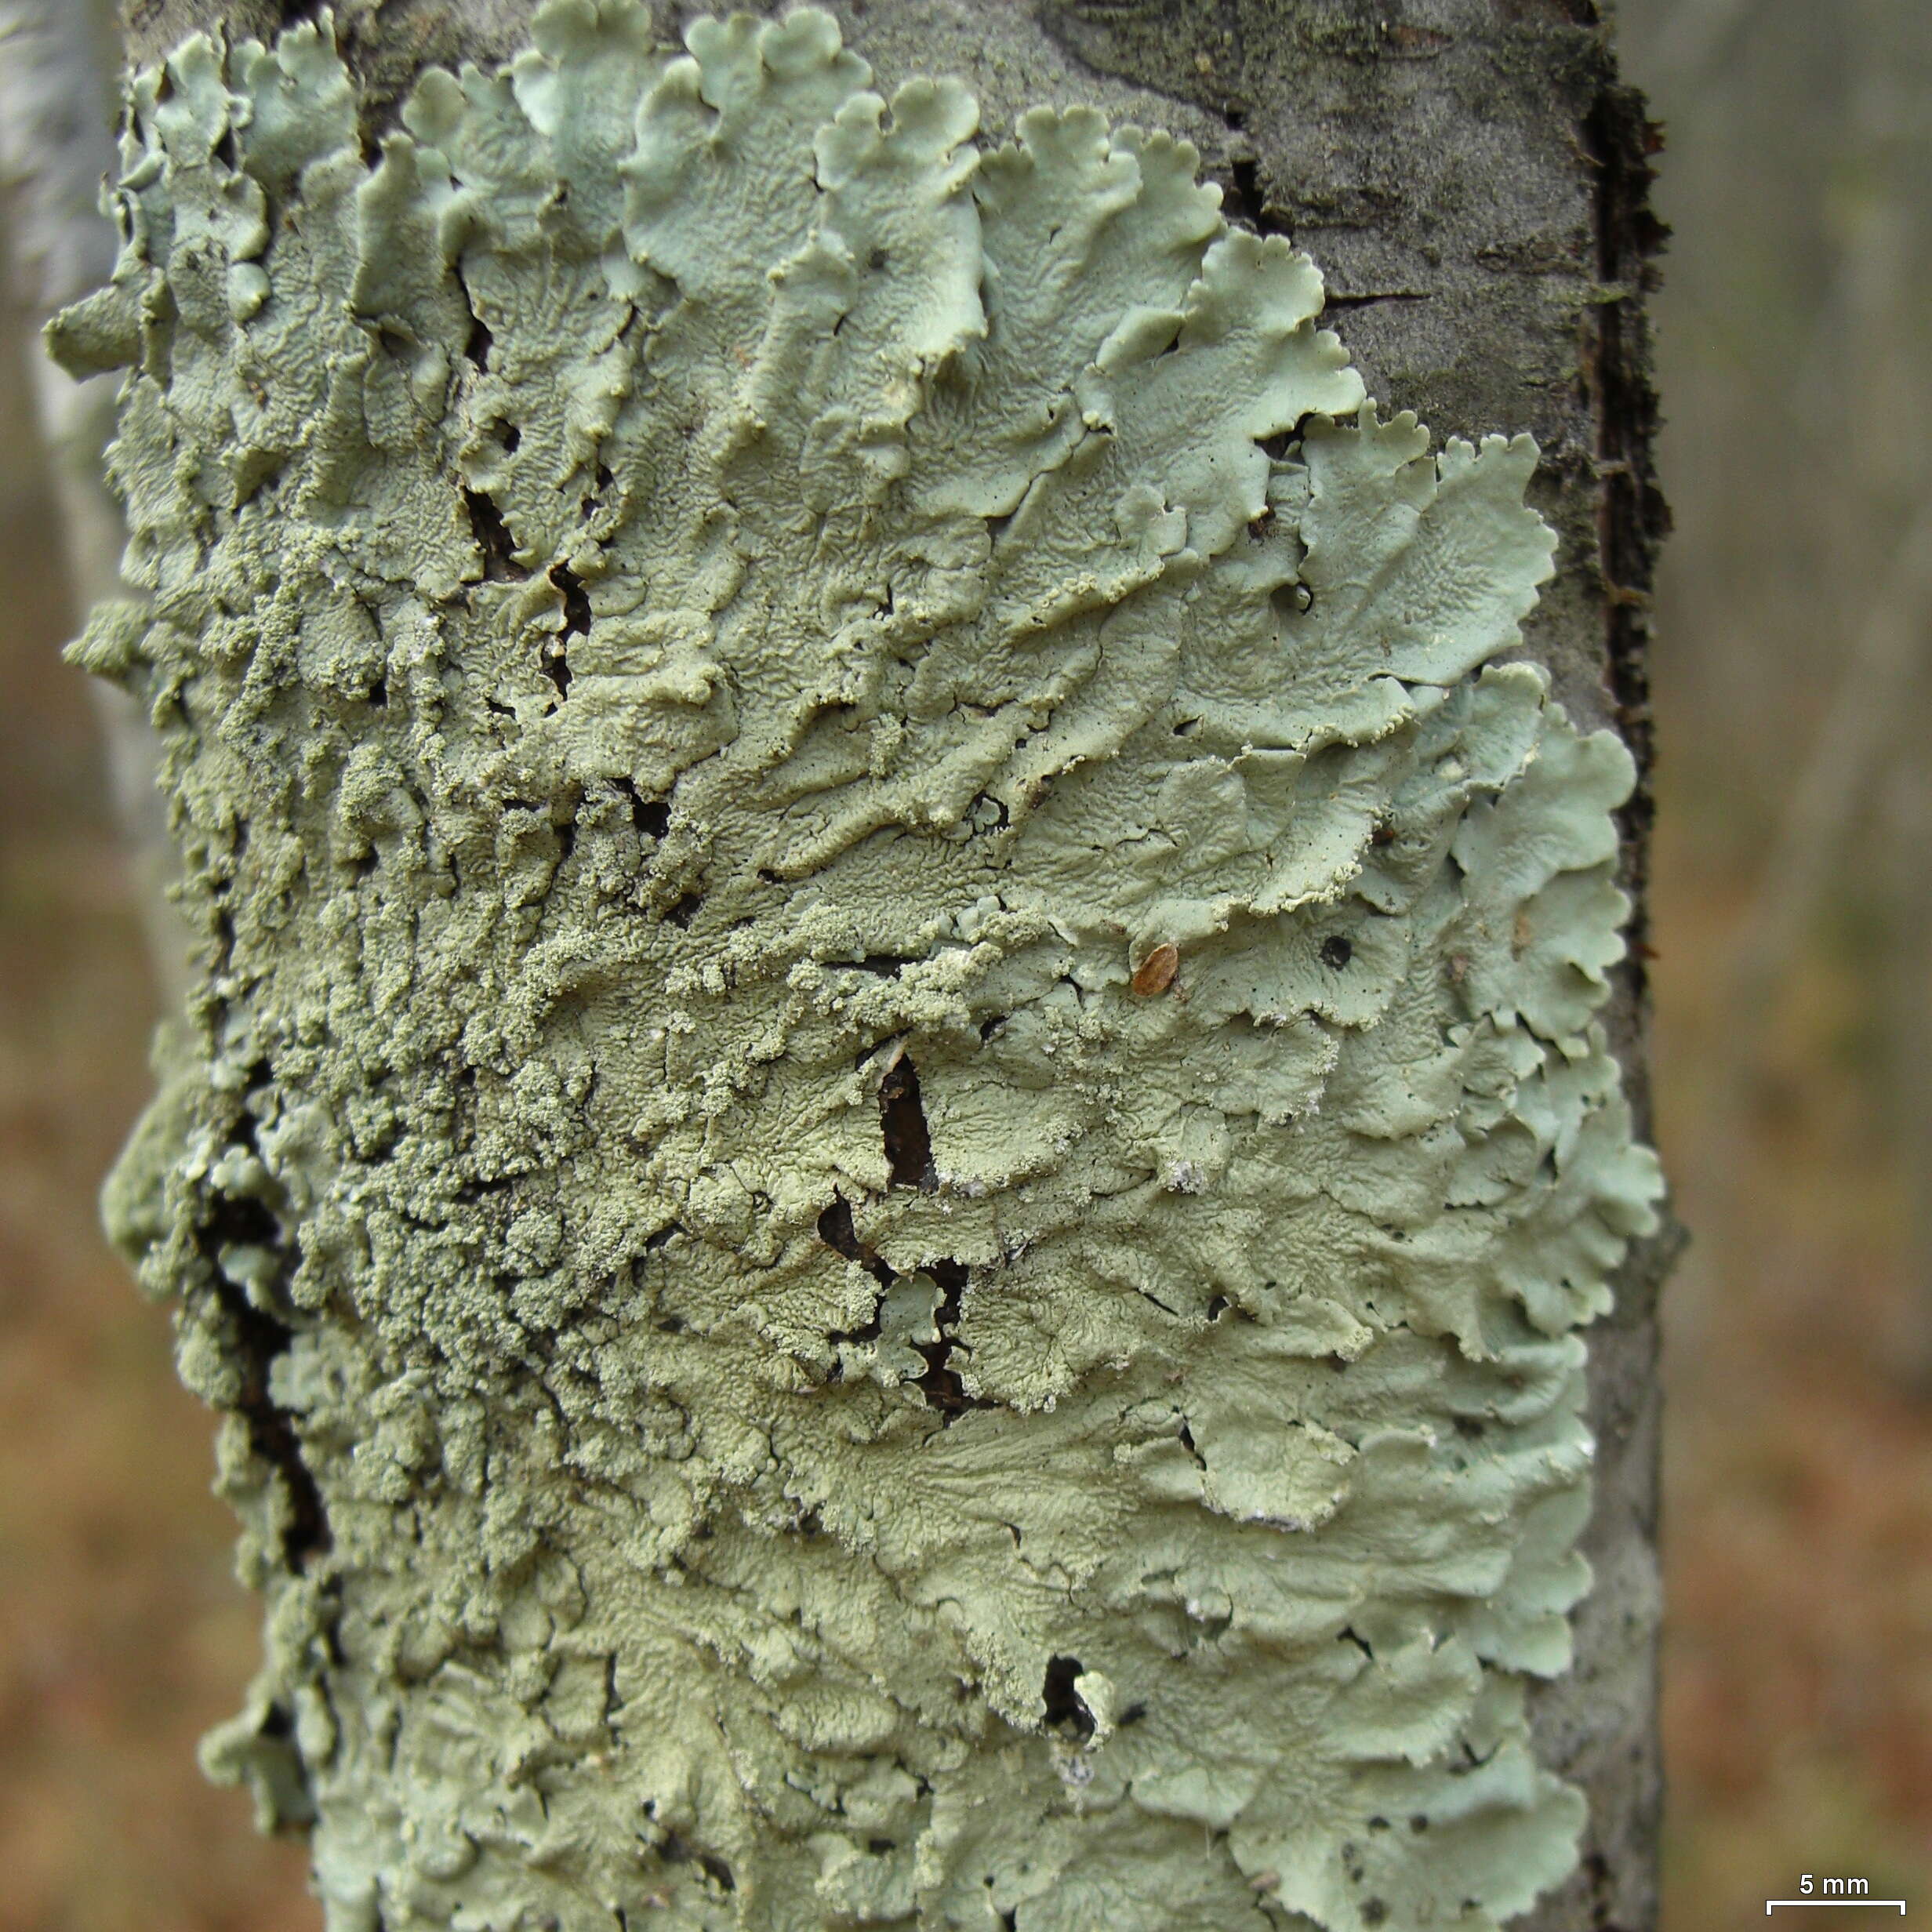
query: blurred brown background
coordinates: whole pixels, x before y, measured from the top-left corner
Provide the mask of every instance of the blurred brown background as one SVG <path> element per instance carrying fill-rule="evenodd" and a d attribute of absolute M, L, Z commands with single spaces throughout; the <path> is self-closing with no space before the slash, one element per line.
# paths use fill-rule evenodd
<path fill-rule="evenodd" d="M 1694 1246 L 1669 1291 L 1666 1723 L 1672 1785 L 1667 1850 L 1669 1932 L 1745 1925 L 1805 1872 L 1857 1876 L 1932 1914 L 1932 6 L 1911 0 L 1625 0 L 1625 57 L 1669 130 L 1658 199 L 1676 231 L 1659 302 L 1665 474 L 1680 525 L 1665 568 L 1654 671 L 1661 746 L 1654 961 L 1659 1134 Z M 17 305 L 0 329 L 0 1932 L 314 1932 L 300 1849 L 255 1838 L 243 1800 L 199 1780 L 193 1741 L 231 1709 L 255 1659 L 256 1606 L 228 1577 L 228 1514 L 210 1498 L 210 1419 L 174 1383 L 165 1314 L 144 1306 L 96 1233 L 95 1190 L 147 1089 L 146 1041 L 156 1009 L 89 695 L 56 656 L 72 621 Z"/>

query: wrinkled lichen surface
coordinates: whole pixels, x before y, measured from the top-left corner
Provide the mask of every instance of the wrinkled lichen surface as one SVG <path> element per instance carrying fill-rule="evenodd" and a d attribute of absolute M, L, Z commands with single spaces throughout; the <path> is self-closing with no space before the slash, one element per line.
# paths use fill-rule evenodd
<path fill-rule="evenodd" d="M 331 1929 L 1015 1927 L 1021 1932 L 1493 1926 L 1569 1869 L 1582 1802 L 1530 1755 L 1525 1683 L 1565 1669 L 1589 1465 L 1578 1335 L 1657 1191 L 1594 1018 L 1621 950 L 1613 815 L 1632 779 L 1618 743 L 1576 734 L 1513 646 L 1551 560 L 1523 438 L 1447 448 L 1365 404 L 1304 256 L 1228 227 L 1189 147 L 1078 109 L 1035 111 L 996 145 L 956 83 L 917 82 L 884 104 L 825 15 L 699 23 L 674 48 L 633 0 L 553 0 L 507 71 L 428 74 L 376 153 L 325 26 L 225 51 L 198 38 L 133 84 L 115 282 L 56 326 L 71 365 L 129 367 L 114 462 L 149 604 L 98 612 L 77 654 L 151 704 L 205 954 L 198 992 L 110 1202 L 149 1291 L 175 1301 L 183 1376 L 216 1406 L 246 1575 L 268 1593 L 267 1660 L 246 1711 L 209 1750 L 275 1820 L 309 1823 Z"/>

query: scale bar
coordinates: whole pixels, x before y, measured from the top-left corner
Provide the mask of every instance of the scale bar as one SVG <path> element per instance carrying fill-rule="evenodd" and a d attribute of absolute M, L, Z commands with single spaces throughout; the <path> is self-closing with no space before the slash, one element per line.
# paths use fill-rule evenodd
<path fill-rule="evenodd" d="M 1905 1901 L 1900 1900 L 1884 1900 L 1860 1898 L 1832 1898 L 1767 1901 L 1767 1915 L 1781 1907 L 1847 1907 L 1865 1906 L 1896 1909 L 1904 1916 L 1906 1911 Z"/>

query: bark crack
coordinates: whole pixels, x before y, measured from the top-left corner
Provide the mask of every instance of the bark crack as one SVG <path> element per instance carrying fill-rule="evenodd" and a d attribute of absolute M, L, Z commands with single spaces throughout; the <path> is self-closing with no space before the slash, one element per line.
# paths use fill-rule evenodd
<path fill-rule="evenodd" d="M 282 1258 L 286 1244 L 279 1224 L 265 1204 L 253 1198 L 217 1195 L 197 1234 L 212 1294 L 234 1335 L 230 1356 L 240 1385 L 232 1409 L 242 1418 L 256 1455 L 281 1478 L 289 1509 L 281 1537 L 281 1556 L 291 1573 L 300 1573 L 310 1556 L 329 1550 L 334 1540 L 318 1486 L 306 1462 L 295 1418 L 274 1401 L 270 1389 L 273 1364 L 292 1342 L 294 1330 L 256 1305 L 224 1273 L 221 1257 L 238 1247 L 263 1248 Z"/>
<path fill-rule="evenodd" d="M 1649 844 L 1655 807 L 1651 780 L 1654 736 L 1647 665 L 1657 552 L 1670 528 L 1670 514 L 1656 476 L 1653 453 L 1660 409 L 1651 380 L 1650 333 L 1643 297 L 1658 285 L 1655 262 L 1669 231 L 1649 207 L 1648 194 L 1663 136 L 1635 89 L 1607 84 L 1599 93 L 1582 129 L 1582 145 L 1595 169 L 1596 272 L 1604 296 L 1592 305 L 1594 338 L 1585 368 L 1596 430 L 1599 560 L 1604 594 L 1607 676 L 1619 730 L 1637 764 L 1638 785 L 1620 816 L 1631 910 L 1628 970 L 1634 997 L 1640 1002 L 1647 990 Z"/>

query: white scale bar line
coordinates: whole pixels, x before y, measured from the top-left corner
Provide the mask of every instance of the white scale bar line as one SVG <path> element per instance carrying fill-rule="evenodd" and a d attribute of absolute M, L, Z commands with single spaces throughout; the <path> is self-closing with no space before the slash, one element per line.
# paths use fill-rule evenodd
<path fill-rule="evenodd" d="M 1884 1900 L 1858 1898 L 1832 1898 L 1767 1901 L 1767 1915 L 1781 1907 L 1832 1906 L 1866 1906 L 1898 1909 L 1902 1916 L 1906 1912 L 1905 1901 L 1899 1900 Z"/>

